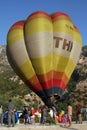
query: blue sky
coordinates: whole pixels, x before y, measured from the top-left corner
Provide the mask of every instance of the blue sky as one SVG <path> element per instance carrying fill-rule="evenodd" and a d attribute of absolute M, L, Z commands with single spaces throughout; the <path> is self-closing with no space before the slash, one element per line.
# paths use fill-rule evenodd
<path fill-rule="evenodd" d="M 53 13 L 54 12 L 63 12 L 69 15 L 75 25 L 76 25 L 80 32 L 82 36 L 83 47 L 85 45 L 87 45 L 87 0 L 0 0 L 0 45 L 6 45 L 6 40 L 8 31 L 12 24 L 13 24 L 17 21 L 21 20 L 25 20 L 30 14 L 36 11 L 43 11 L 48 13 L 49 14 Z"/>

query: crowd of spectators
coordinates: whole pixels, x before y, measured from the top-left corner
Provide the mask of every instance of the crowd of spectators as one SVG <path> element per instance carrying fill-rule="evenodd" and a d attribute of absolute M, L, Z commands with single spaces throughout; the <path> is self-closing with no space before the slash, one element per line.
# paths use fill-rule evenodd
<path fill-rule="evenodd" d="M 66 113 L 63 109 L 59 111 L 53 106 L 49 108 L 48 107 L 44 105 L 37 108 L 39 109 L 35 110 L 34 107 L 31 107 L 29 110 L 29 106 L 25 105 L 24 106 L 23 108 L 21 117 L 19 117 L 19 114 L 15 106 L 12 101 L 13 100 L 9 100 L 9 103 L 6 111 L 4 113 L 3 110 L 2 106 L 0 106 L 0 117 L 1 125 L 3 125 L 3 124 L 8 126 L 8 127 L 12 126 L 14 127 L 15 125 L 20 123 L 20 119 L 22 118 L 22 123 L 26 124 L 24 125 L 29 124 L 34 125 L 35 123 L 39 123 L 41 125 L 46 125 L 48 123 L 53 123 L 55 124 L 60 123 L 64 125 L 67 125 L 67 123 L 69 128 L 72 124 L 73 117 L 72 112 L 73 114 L 73 109 L 71 105 L 72 104 L 68 104 L 67 106 L 67 110 Z M 82 123 L 83 119 L 87 121 L 87 109 L 84 110 L 84 114 L 82 116 L 82 112 L 83 113 L 80 105 L 78 105 L 80 104 L 76 105 L 76 119 L 75 117 L 76 123 Z"/>

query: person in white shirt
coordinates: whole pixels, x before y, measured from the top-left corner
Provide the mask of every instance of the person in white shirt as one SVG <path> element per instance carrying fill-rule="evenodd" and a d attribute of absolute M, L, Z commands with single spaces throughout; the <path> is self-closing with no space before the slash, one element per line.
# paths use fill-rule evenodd
<path fill-rule="evenodd" d="M 50 110 L 49 114 L 52 119 L 53 119 L 53 109 L 51 107 Z"/>

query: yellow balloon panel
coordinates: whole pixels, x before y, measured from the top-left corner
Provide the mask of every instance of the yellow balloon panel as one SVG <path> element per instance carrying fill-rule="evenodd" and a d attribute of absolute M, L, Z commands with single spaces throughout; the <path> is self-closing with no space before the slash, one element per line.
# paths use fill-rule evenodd
<path fill-rule="evenodd" d="M 53 25 L 53 36 L 54 40 L 53 42 L 54 46 L 53 65 L 54 70 L 58 72 L 62 72 L 66 75 L 67 79 L 67 82 L 65 82 L 61 77 L 61 81 L 60 81 L 59 81 L 59 85 L 60 85 L 62 89 L 63 87 L 63 91 L 65 89 L 68 82 L 77 62 L 79 55 L 80 55 L 81 47 L 79 44 L 81 43 L 81 39 L 77 33 L 76 35 L 76 30 L 73 28 L 75 28 L 72 22 L 69 18 L 69 16 L 63 13 L 56 13 L 51 16 L 52 17 Z M 61 86 L 60 83 L 61 82 L 61 85 L 62 83 L 62 82 L 66 83 L 62 85 Z M 57 84 L 54 82 L 58 82 L 54 80 L 53 84 Z M 78 49 L 78 51 L 76 54 L 76 49 Z M 76 39 L 77 43 L 75 41 Z M 55 73 L 54 71 L 54 76 L 55 74 Z M 79 38 L 80 40 L 77 39 Z"/>
<path fill-rule="evenodd" d="M 21 31 L 21 29 L 16 29 L 16 30 L 13 30 L 9 32 L 8 40 L 7 38 L 9 44 L 13 44 L 19 40 L 24 39 L 23 31 Z M 15 39 L 13 40 L 13 39 Z M 23 28 L 22 28 L 23 29 Z"/>
<path fill-rule="evenodd" d="M 50 86 L 48 82 L 45 86 L 45 79 L 48 79 L 47 73 L 49 72 L 52 72 L 53 66 L 52 62 L 53 56 L 53 28 L 52 21 L 50 17 L 51 16 L 47 16 L 49 15 L 42 12 L 38 12 L 29 17 L 27 21 L 26 20 L 25 29 L 25 39 L 28 52 L 28 53 L 30 56 L 33 66 L 38 77 L 38 80 L 40 77 L 40 75 L 44 75 L 42 76 L 41 77 L 43 77 L 43 83 L 39 80 L 44 90 L 48 88 Z M 51 83 L 50 81 L 51 86 L 53 86 L 52 83 L 53 76 L 52 73 L 51 74 Z M 40 16 L 42 15 L 43 17 Z M 31 18 L 32 17 L 34 18 Z"/>
<path fill-rule="evenodd" d="M 52 32 L 52 23 L 51 19 L 48 15 L 41 12 L 37 12 L 33 17 L 31 20 L 31 18 L 32 16 L 29 17 L 26 22 L 25 27 L 25 37 L 26 37 L 33 34 L 41 32 L 46 32 L 47 31 Z"/>
<path fill-rule="evenodd" d="M 36 75 L 32 65 L 29 57 L 27 52 L 24 40 L 24 35 L 23 31 L 24 23 L 20 22 L 18 22 L 13 25 L 8 33 L 7 40 L 7 53 L 8 59 L 15 72 L 16 72 L 25 83 L 29 85 L 29 86 L 33 91 L 37 93 L 38 91 L 42 91 L 41 94 L 43 95 L 41 96 L 43 99 L 43 96 L 45 100 L 46 96 L 43 91 L 41 86 L 39 81 Z M 20 26 L 22 26 L 22 27 L 19 31 Z"/>

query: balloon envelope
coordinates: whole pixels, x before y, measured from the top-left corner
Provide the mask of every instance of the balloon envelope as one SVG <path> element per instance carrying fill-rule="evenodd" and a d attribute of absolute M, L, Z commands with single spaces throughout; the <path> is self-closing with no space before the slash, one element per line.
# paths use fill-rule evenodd
<path fill-rule="evenodd" d="M 72 21 L 68 15 L 64 13 L 60 12 L 52 13 L 54 14 L 50 15 L 44 12 L 40 11 L 32 13 L 25 21 L 20 21 L 13 24 L 8 33 L 7 38 L 7 55 L 9 62 L 14 70 L 20 77 L 30 88 L 33 91 L 43 100 L 45 104 L 49 106 L 51 104 L 50 97 L 57 96 L 61 97 L 66 88 L 67 84 L 74 69 L 78 61 L 80 54 L 82 45 L 82 41 L 81 36 L 78 30 L 74 25 Z"/>

